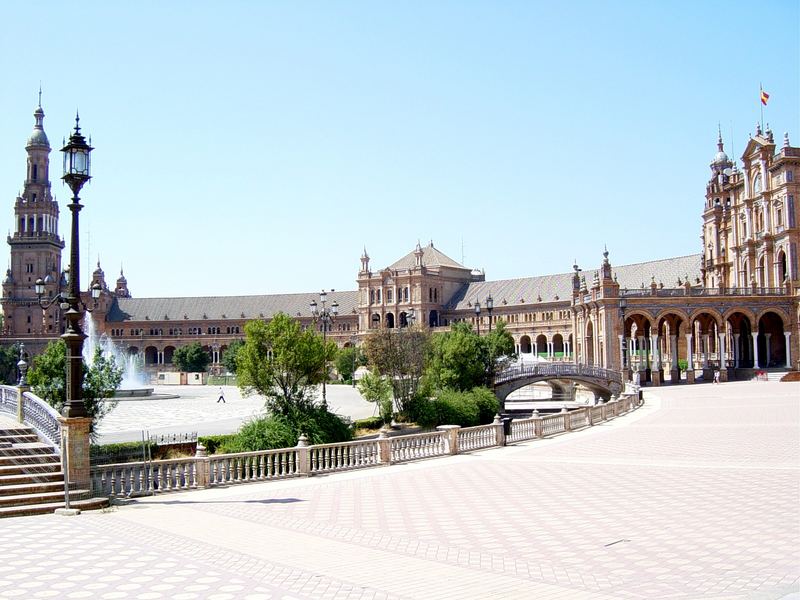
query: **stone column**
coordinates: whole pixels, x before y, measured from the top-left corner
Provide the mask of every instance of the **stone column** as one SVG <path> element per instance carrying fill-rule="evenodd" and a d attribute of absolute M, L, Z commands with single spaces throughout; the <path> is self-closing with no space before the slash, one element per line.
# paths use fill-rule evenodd
<path fill-rule="evenodd" d="M 626 366 L 625 363 L 625 339 L 623 335 L 618 335 L 619 343 L 619 358 L 620 370 L 624 370 Z"/>
<path fill-rule="evenodd" d="M 733 355 L 734 369 L 739 368 L 740 350 L 739 351 L 740 337 L 740 333 L 733 333 Z"/>
<path fill-rule="evenodd" d="M 678 363 L 679 360 L 678 355 L 678 335 L 670 335 L 669 339 L 670 341 L 671 368 L 670 373 L 671 382 L 674 384 L 680 383 L 680 371 Z"/>
<path fill-rule="evenodd" d="M 379 462 L 384 465 L 389 465 L 392 463 L 391 456 L 391 442 L 388 436 L 386 426 L 379 431 L 378 440 Z"/>
<path fill-rule="evenodd" d="M 757 332 L 754 336 L 751 332 L 752 356 L 753 354 L 753 367 L 758 369 L 759 365 L 758 355 L 757 336 Z"/>
<path fill-rule="evenodd" d="M 295 449 L 296 467 L 296 472 L 300 475 L 310 475 L 310 454 L 308 448 L 308 440 L 305 434 L 301 434 Z"/>
<path fill-rule="evenodd" d="M 769 367 L 771 355 L 771 333 L 764 333 L 766 342 L 765 344 L 766 354 L 765 360 L 766 364 L 764 365 L 767 369 Z"/>
<path fill-rule="evenodd" d="M 785 342 L 786 368 L 791 368 L 791 349 L 790 340 L 791 332 L 784 332 Z"/>
<path fill-rule="evenodd" d="M 493 425 L 495 428 L 495 437 L 497 446 L 506 446 L 506 441 L 502 421 L 499 414 L 496 414 L 494 418 Z"/>
<path fill-rule="evenodd" d="M 702 339 L 703 350 L 702 355 L 703 355 L 702 364 L 704 370 L 708 369 L 709 366 L 708 359 L 710 351 L 710 334 L 706 333 L 707 334 L 703 334 Z"/>
<path fill-rule="evenodd" d="M 195 461 L 196 469 L 196 484 L 198 489 L 206 488 L 210 487 L 210 481 L 211 477 L 210 470 L 210 461 L 205 448 L 199 441 L 196 447 Z"/>
<path fill-rule="evenodd" d="M 687 355 L 687 383 L 695 383 L 694 370 L 693 343 L 693 338 L 692 334 L 685 334 L 686 341 Z"/>
<path fill-rule="evenodd" d="M 66 453 L 66 457 L 62 456 L 62 460 L 66 459 L 68 463 L 67 470 L 68 479 L 71 489 L 90 490 L 91 483 L 90 478 L 90 443 L 89 430 L 92 421 L 92 417 L 58 417 L 61 425 L 62 451 Z"/>
<path fill-rule="evenodd" d="M 454 455 L 459 454 L 458 433 L 461 427 L 457 425 L 440 425 L 435 428 L 439 431 L 444 431 L 447 437 L 449 454 Z"/>

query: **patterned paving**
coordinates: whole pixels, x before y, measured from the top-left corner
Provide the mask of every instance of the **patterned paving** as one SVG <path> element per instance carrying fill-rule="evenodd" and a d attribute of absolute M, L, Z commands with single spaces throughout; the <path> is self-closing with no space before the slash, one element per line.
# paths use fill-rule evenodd
<path fill-rule="evenodd" d="M 49 516 L 0 521 L 4 560 L 0 564 L 0 598 L 322 598 L 326 599 L 453 598 L 798 598 L 800 590 L 800 384 L 732 383 L 728 384 L 659 389 L 641 410 L 606 424 L 553 439 L 419 463 L 323 477 L 162 496 L 104 512 L 70 518 Z"/>

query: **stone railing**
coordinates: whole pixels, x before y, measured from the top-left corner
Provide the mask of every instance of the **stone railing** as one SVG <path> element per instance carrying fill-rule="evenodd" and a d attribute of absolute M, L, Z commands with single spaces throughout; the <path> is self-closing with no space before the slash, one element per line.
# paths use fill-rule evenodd
<path fill-rule="evenodd" d="M 308 445 L 305 435 L 301 437 L 296 447 L 262 451 L 207 456 L 203 447 L 199 445 L 197 456 L 179 459 L 95 466 L 91 472 L 92 489 L 95 494 L 123 498 L 157 493 L 224 486 L 234 484 L 333 473 L 456 454 L 554 435 L 594 425 L 634 409 L 640 405 L 638 389 L 608 403 L 544 416 L 536 414 L 529 418 L 510 421 L 508 431 L 498 415 L 492 424 L 464 428 L 454 425 L 439 426 L 435 432 L 390 437 L 385 430 L 375 439 L 332 444 Z"/>
<path fill-rule="evenodd" d="M 60 416 L 56 410 L 36 395 L 28 391 L 22 393 L 21 406 L 18 402 L 19 388 L 11 386 L 1 385 L 0 390 L 0 411 L 15 420 L 34 429 L 40 438 L 47 443 L 53 446 L 56 452 L 60 452 L 61 436 L 61 426 L 58 420 Z"/>
<path fill-rule="evenodd" d="M 622 376 L 619 372 L 601 367 L 564 362 L 565 363 L 531 363 L 515 364 L 497 373 L 494 379 L 494 385 L 496 386 L 506 382 L 529 377 L 587 377 L 622 384 Z"/>

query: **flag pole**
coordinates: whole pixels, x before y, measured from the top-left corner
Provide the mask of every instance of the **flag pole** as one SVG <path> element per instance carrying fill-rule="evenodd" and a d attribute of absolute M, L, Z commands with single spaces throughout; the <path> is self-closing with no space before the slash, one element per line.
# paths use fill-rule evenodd
<path fill-rule="evenodd" d="M 761 128 L 763 132 L 764 126 L 764 122 L 763 109 L 764 105 L 763 98 L 763 88 L 761 82 L 760 85 L 759 102 L 761 114 Z"/>

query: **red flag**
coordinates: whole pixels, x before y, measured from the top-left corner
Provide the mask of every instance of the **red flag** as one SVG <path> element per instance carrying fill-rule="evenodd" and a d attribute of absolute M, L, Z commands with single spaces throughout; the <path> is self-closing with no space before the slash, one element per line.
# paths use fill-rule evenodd
<path fill-rule="evenodd" d="M 762 89 L 760 93 L 760 98 L 762 105 L 766 106 L 768 102 L 769 96 L 769 94 Z"/>

